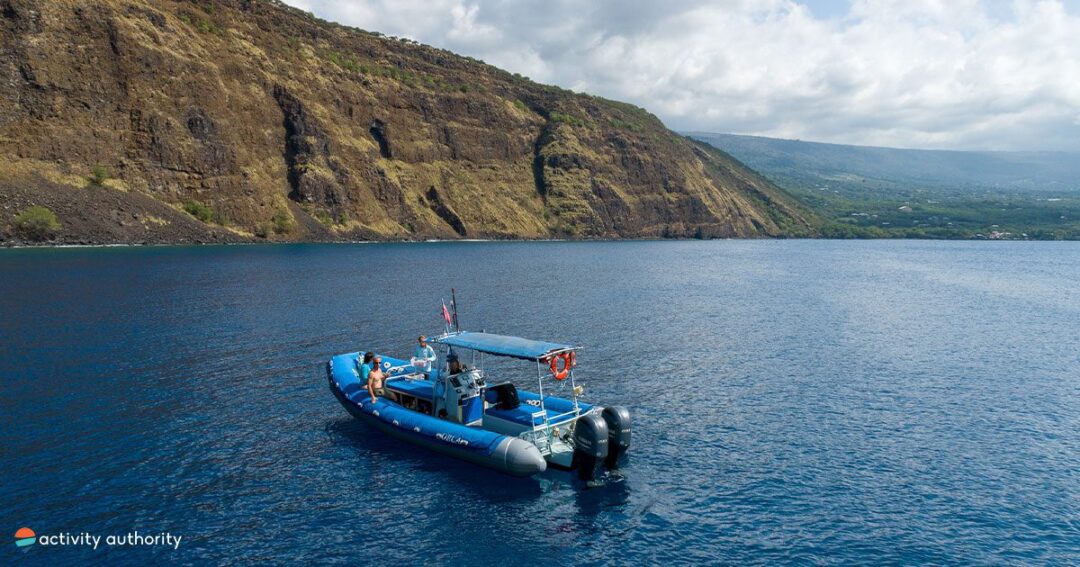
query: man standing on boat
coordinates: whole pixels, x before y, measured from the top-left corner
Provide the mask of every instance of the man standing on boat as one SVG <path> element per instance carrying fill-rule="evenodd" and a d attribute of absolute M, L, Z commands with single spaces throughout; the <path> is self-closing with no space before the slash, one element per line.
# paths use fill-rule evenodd
<path fill-rule="evenodd" d="M 426 337 L 422 335 L 418 337 L 418 345 L 414 350 L 414 366 L 416 366 L 417 361 L 422 361 L 420 363 L 425 371 L 429 370 L 432 362 L 436 360 L 436 354 L 433 348 L 426 343 Z"/>

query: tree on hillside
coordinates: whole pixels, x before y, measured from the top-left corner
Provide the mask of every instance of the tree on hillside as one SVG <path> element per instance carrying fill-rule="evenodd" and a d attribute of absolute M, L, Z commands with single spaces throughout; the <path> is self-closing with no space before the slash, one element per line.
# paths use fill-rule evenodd
<path fill-rule="evenodd" d="M 29 240 L 38 241 L 50 240 L 55 237 L 61 226 L 55 214 L 48 208 L 41 206 L 32 206 L 19 213 L 15 220 L 15 230 L 18 235 Z"/>

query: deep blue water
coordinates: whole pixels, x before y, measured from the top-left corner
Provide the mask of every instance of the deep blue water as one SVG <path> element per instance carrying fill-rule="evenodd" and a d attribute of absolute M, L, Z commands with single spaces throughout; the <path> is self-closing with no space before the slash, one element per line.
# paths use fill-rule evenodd
<path fill-rule="evenodd" d="M 487 243 L 30 250 L 0 251 L 0 375 L 3 381 L 0 501 L 6 530 L 108 534 L 171 532 L 184 538 L 179 549 L 46 547 L 3 545 L 3 564 L 245 563 L 254 561 L 417 564 L 642 563 L 1080 564 L 1080 243 L 717 241 L 713 242 Z M 437 307 L 457 287 L 463 327 L 583 344 L 579 372 L 591 401 L 629 405 L 636 418 L 631 459 L 620 477 L 588 490 L 560 472 L 521 481 L 391 441 L 349 418 L 327 389 L 322 364 L 333 354 L 371 347 L 405 354 L 417 333 L 438 331 Z"/>

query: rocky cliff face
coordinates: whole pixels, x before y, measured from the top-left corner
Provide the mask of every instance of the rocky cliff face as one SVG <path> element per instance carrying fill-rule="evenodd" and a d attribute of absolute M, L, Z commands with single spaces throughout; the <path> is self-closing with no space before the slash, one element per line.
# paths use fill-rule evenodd
<path fill-rule="evenodd" d="M 0 236 L 14 238 L 14 215 L 29 205 L 44 205 L 58 214 L 61 240 L 105 242 L 245 240 L 258 239 L 649 237 L 777 236 L 809 233 L 809 222 L 790 197 L 726 155 L 673 134 L 649 113 L 633 106 L 545 86 L 446 51 L 323 22 L 297 10 L 263 0 L 174 1 L 122 0 L 0 0 Z"/>

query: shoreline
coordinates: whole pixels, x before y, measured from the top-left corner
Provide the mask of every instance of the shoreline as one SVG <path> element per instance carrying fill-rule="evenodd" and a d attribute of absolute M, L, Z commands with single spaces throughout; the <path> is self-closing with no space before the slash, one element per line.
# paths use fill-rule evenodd
<path fill-rule="evenodd" d="M 834 238 L 788 237 L 770 238 L 753 238 L 678 239 L 674 238 L 548 239 L 460 239 L 442 240 L 436 239 L 414 240 L 298 241 L 248 242 L 104 243 L 85 244 L 15 243 L 8 242 L 0 243 L 0 250 L 65 249 L 154 248 L 209 247 L 262 247 L 290 245 L 367 245 L 390 244 L 445 244 L 468 243 L 601 243 L 624 242 L 697 242 L 720 241 L 823 241 L 846 242 L 894 241 L 929 242 L 976 242 L 999 243 L 1034 242 L 1080 242 L 1080 239 L 1003 239 L 969 238 L 958 239 L 942 238 Z"/>

